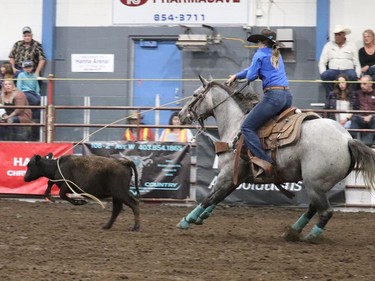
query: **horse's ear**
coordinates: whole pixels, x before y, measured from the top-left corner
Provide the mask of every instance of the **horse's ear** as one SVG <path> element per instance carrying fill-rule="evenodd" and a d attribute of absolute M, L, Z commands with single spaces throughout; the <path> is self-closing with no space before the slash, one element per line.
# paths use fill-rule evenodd
<path fill-rule="evenodd" d="M 214 80 L 211 74 L 210 76 L 209 74 L 208 81 L 213 81 Z"/>
<path fill-rule="evenodd" d="M 208 84 L 208 81 L 205 79 L 200 75 L 199 74 L 199 78 L 202 83 L 204 87 Z"/>

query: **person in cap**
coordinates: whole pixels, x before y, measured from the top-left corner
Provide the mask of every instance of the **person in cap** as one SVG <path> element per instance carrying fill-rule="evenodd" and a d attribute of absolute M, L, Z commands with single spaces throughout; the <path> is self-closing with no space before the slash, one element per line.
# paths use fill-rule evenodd
<path fill-rule="evenodd" d="M 358 57 L 358 50 L 355 45 L 347 40 L 346 35 L 350 34 L 352 30 L 337 24 L 333 29 L 334 37 L 334 41 L 327 42 L 323 48 L 319 62 L 319 71 L 322 81 L 333 81 L 341 74 L 345 74 L 349 79 L 349 81 L 357 81 L 360 76 L 361 78 L 361 69 Z M 323 86 L 326 92 L 326 99 L 329 93 L 333 90 L 333 83 L 323 83 Z"/>
<path fill-rule="evenodd" d="M 241 132 L 244 137 L 245 144 L 252 154 L 251 160 L 255 165 L 259 167 L 258 172 L 253 176 L 258 177 L 264 173 L 267 175 L 271 173 L 273 168 L 272 164 L 273 160 L 263 149 L 257 133 L 258 129 L 269 120 L 291 106 L 293 97 L 288 85 L 288 80 L 286 76 L 283 60 L 279 48 L 284 46 L 280 42 L 276 41 L 276 33 L 268 29 L 263 29 L 260 34 L 256 34 L 249 36 L 247 41 L 258 44 L 258 49 L 254 55 L 250 66 L 242 71 L 230 76 L 226 83 L 229 87 L 236 79 L 246 79 L 250 82 L 258 78 L 262 80 L 262 84 L 264 93 L 263 99 L 249 112 L 241 126 Z"/>
<path fill-rule="evenodd" d="M 23 36 L 23 40 L 20 40 L 15 43 L 9 55 L 9 59 L 15 73 L 19 73 L 22 69 L 22 63 L 26 60 L 31 60 L 33 63 L 33 70 L 36 76 L 39 77 L 41 72 L 45 66 L 46 60 L 45 54 L 43 50 L 42 44 L 37 41 L 33 39 L 32 29 L 27 26 L 22 29 Z"/>
<path fill-rule="evenodd" d="M 25 94 L 27 98 L 29 105 L 34 106 L 39 106 L 41 102 L 40 87 L 38 82 L 37 77 L 33 71 L 33 62 L 30 60 L 25 60 L 22 64 L 23 71 L 18 75 L 17 84 L 17 88 Z M 40 121 L 40 109 L 32 109 L 32 118 L 34 122 L 39 123 Z M 40 131 L 38 127 L 32 127 L 32 134 L 31 138 L 36 141 L 39 140 L 39 131 Z"/>
<path fill-rule="evenodd" d="M 155 140 L 155 136 L 153 130 L 150 128 L 141 128 L 133 127 L 131 128 L 126 128 L 124 133 L 123 138 L 126 141 L 153 141 Z M 143 119 L 143 115 L 133 111 L 128 119 L 130 125 L 143 125 L 145 124 L 140 121 Z"/>

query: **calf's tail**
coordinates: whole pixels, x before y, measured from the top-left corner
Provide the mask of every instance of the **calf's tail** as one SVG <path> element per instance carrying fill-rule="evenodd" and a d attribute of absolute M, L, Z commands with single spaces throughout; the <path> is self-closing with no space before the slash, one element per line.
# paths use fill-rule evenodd
<path fill-rule="evenodd" d="M 137 194 L 137 198 L 140 199 L 141 197 L 138 186 L 138 174 L 136 166 L 134 162 L 132 161 L 130 161 L 129 164 L 132 169 L 134 173 L 135 180 L 134 181 Z"/>
<path fill-rule="evenodd" d="M 130 167 L 133 171 L 135 179 L 134 181 L 137 194 L 137 198 L 140 199 L 141 197 L 138 186 L 138 174 L 135 163 L 132 161 L 128 159 L 123 159 L 125 158 L 121 159 L 120 159 L 122 164 L 126 167 Z"/>
<path fill-rule="evenodd" d="M 356 176 L 360 171 L 363 175 L 364 183 L 372 190 L 370 191 L 375 192 L 375 151 L 371 149 L 367 146 L 361 142 L 355 139 L 351 139 L 353 140 L 349 140 L 348 144 L 352 158 L 352 161 L 355 162 Z"/>

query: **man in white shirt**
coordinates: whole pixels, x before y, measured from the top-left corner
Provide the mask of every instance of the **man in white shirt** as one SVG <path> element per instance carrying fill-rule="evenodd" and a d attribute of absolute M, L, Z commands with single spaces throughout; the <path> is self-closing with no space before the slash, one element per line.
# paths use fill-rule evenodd
<path fill-rule="evenodd" d="M 326 43 L 322 51 L 319 62 L 319 72 L 323 81 L 334 81 L 339 74 L 344 74 L 349 77 L 349 81 L 357 81 L 361 74 L 361 69 L 358 57 L 358 50 L 355 44 L 347 41 L 346 36 L 351 33 L 351 30 L 340 25 L 336 25 L 333 30 L 335 40 Z M 333 89 L 333 83 L 322 83 L 326 91 L 326 97 Z"/>

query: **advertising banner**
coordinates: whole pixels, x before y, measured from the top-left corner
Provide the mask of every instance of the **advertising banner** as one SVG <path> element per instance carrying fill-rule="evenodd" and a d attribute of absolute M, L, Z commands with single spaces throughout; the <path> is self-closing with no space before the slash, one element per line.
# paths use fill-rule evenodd
<path fill-rule="evenodd" d="M 184 143 L 133 142 L 92 142 L 83 144 L 83 155 L 95 155 L 118 158 L 127 158 L 132 160 L 136 166 L 138 174 L 138 186 L 143 198 L 162 198 L 185 199 L 189 197 L 190 179 L 190 152 L 189 154 L 190 145 Z M 134 181 L 132 184 L 132 190 L 134 190 Z"/>
<path fill-rule="evenodd" d="M 64 154 L 71 154 L 72 148 L 72 144 L 68 143 L 48 144 L 50 143 L 32 143 L 10 142 L 2 142 L 0 146 L 0 193 L 5 194 L 19 194 L 38 195 L 42 195 L 47 187 L 47 183 L 48 179 L 43 178 L 27 183 L 23 179 L 27 169 L 26 165 L 34 154 L 38 154 L 44 156 L 51 152 L 56 158 Z M 55 186 L 52 190 L 52 194 L 54 195 L 58 194 L 58 188 Z"/>
<path fill-rule="evenodd" d="M 309 202 L 306 191 L 302 182 L 295 183 L 286 183 L 285 188 L 295 194 L 295 196 L 292 200 L 288 198 L 280 192 L 274 184 L 258 184 L 244 183 L 238 186 L 234 192 L 226 198 L 224 202 L 229 204 L 240 203 L 255 205 L 295 206 L 307 206 Z M 214 189 L 219 171 L 212 141 L 207 136 L 199 135 L 197 139 L 197 181 L 196 198 L 199 203 Z M 345 181 L 339 183 L 328 192 L 328 196 L 332 204 L 345 204 Z M 216 138 L 218 137 L 216 132 L 210 132 Z"/>
<path fill-rule="evenodd" d="M 132 25 L 186 25 L 200 25 L 204 24 L 221 25 L 243 25 L 247 23 L 247 18 L 250 1 L 246 0 L 113 0 L 113 24 Z"/>

